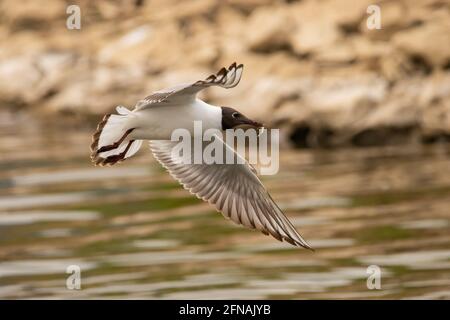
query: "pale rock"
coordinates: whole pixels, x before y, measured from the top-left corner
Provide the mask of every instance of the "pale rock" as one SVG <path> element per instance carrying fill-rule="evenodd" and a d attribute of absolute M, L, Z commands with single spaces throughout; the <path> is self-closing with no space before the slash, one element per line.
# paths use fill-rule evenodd
<path fill-rule="evenodd" d="M 277 0 L 227 0 L 227 1 L 230 5 L 235 6 L 241 9 L 242 10 L 250 10 L 254 9 L 258 7 L 271 5 L 277 3 Z"/>
<path fill-rule="evenodd" d="M 127 66 L 112 68 L 100 67 L 90 72 L 88 63 L 84 61 L 77 66 L 78 70 L 69 81 L 67 81 L 62 90 L 53 96 L 47 103 L 46 110 L 56 112 L 79 112 L 93 114 L 100 114 L 112 111 L 115 106 L 122 105 L 133 107 L 137 100 L 141 98 L 144 93 L 143 86 L 145 82 L 145 72 L 139 67 Z"/>
<path fill-rule="evenodd" d="M 387 90 L 387 82 L 373 73 L 368 75 L 360 75 L 345 79 L 343 78 L 327 78 L 321 79 L 313 84 L 313 89 L 304 96 L 304 98 L 315 110 L 333 109 L 338 110 L 342 108 L 347 108 L 355 106 L 362 101 L 366 100 L 374 103 L 378 103 L 385 97 Z"/>
<path fill-rule="evenodd" d="M 66 77 L 65 69 L 70 68 L 74 60 L 73 54 L 66 52 L 44 52 L 37 54 L 32 54 L 20 56 L 4 60 L 0 64 L 0 82 L 3 84 L 0 87 L 0 92 L 4 100 L 20 104 L 21 103 L 31 104 L 36 102 L 53 91 L 57 91 L 61 83 Z M 14 80 L 19 78 L 20 81 Z"/>
<path fill-rule="evenodd" d="M 208 66 L 214 63 L 218 58 L 220 54 L 220 41 L 218 41 L 217 35 L 212 24 L 205 19 L 198 19 L 190 24 L 189 32 L 190 34 L 189 41 L 184 41 L 184 48 L 185 55 L 189 64 L 202 65 Z"/>
<path fill-rule="evenodd" d="M 382 30 L 367 30 L 368 5 L 377 4 L 370 0 L 320 0 L 285 1 L 265 0 L 233 0 L 222 2 L 211 0 L 180 1 L 176 0 L 161 0 L 145 1 L 138 5 L 132 0 L 114 2 L 79 0 L 83 17 L 81 30 L 66 30 L 65 25 L 67 3 L 56 0 L 47 0 L 44 11 L 40 2 L 3 0 L 0 4 L 2 19 L 0 23 L 0 104 L 6 106 L 18 105 L 52 113 L 68 112 L 79 115 L 109 113 L 119 104 L 132 108 L 137 101 L 153 91 L 184 82 L 196 81 L 235 61 L 246 66 L 240 85 L 233 89 L 211 88 L 200 93 L 209 103 L 234 107 L 251 117 L 270 125 L 284 125 L 288 134 L 297 128 L 308 128 L 315 132 L 332 132 L 333 137 L 323 136 L 331 141 L 349 141 L 359 133 L 390 130 L 429 136 L 449 135 L 450 65 L 450 14 L 445 2 L 434 0 L 416 0 L 412 6 L 407 0 L 380 1 Z M 86 14 L 89 6 L 97 15 Z"/>
<path fill-rule="evenodd" d="M 350 42 L 339 42 L 330 45 L 327 50 L 324 50 L 317 53 L 315 58 L 318 63 L 327 65 L 351 63 L 355 60 L 357 56 L 354 48 Z"/>
<path fill-rule="evenodd" d="M 2 61 L 0 65 L 0 83 L 3 83 L 0 87 L 0 93 L 4 100 L 23 100 L 27 101 L 29 96 L 28 92 L 32 91 L 34 87 L 38 84 L 41 79 L 41 74 L 34 64 L 33 56 L 24 55 Z M 20 79 L 20 81 L 15 81 L 15 79 Z"/>
<path fill-rule="evenodd" d="M 112 41 L 100 50 L 98 54 L 98 59 L 100 63 L 120 63 L 137 59 L 143 59 L 146 52 L 138 49 L 148 43 L 152 43 L 153 39 L 153 29 L 149 26 L 144 25 L 136 28 L 119 37 L 116 41 Z"/>
<path fill-rule="evenodd" d="M 373 0 L 361 0 L 357 1 L 351 0 L 343 0 L 337 1 L 329 0 L 327 1 L 321 1 L 320 3 L 322 7 L 326 8 L 333 13 L 330 18 L 334 20 L 338 25 L 344 27 L 344 29 L 352 29 L 356 28 L 361 21 L 365 21 L 368 16 L 367 9 L 369 5 L 373 4 Z"/>
<path fill-rule="evenodd" d="M 168 21 L 193 19 L 207 15 L 214 11 L 220 4 L 220 3 L 214 0 L 202 0 L 180 1 L 163 1 L 152 2 L 146 1 L 144 5 L 143 12 L 145 16 L 159 23 L 163 23 Z"/>
<path fill-rule="evenodd" d="M 439 100 L 434 103 L 423 109 L 420 118 L 420 125 L 424 136 L 430 136 L 443 134 L 450 135 L 450 98 L 445 100 Z"/>
<path fill-rule="evenodd" d="M 40 1 L 30 0 L 26 0 L 20 1 L 20 4 L 13 0 L 4 0 L 0 2 L 0 12 L 2 12 L 2 18 L 12 24 L 23 23 L 34 21 L 38 21 L 42 22 L 54 20 L 66 16 L 66 9 L 67 5 L 62 1 L 54 0 L 49 0 L 44 3 Z"/>
<path fill-rule="evenodd" d="M 338 24 L 335 18 L 336 14 L 333 7 L 327 6 L 315 1 L 307 0 L 291 7 L 289 10 L 290 14 L 295 18 L 295 27 L 290 34 L 290 45 L 295 53 L 301 55 L 317 52 L 321 50 L 328 50 L 328 47 L 338 41 L 342 36 L 338 27 Z"/>
<path fill-rule="evenodd" d="M 450 41 L 450 16 L 444 21 L 427 23 L 423 26 L 411 29 L 397 34 L 393 36 L 392 40 L 395 47 L 408 53 L 408 55 L 415 55 L 421 57 L 432 66 L 439 67 L 446 65 L 450 62 L 450 47 L 448 44 Z"/>
<path fill-rule="evenodd" d="M 248 45 L 243 39 L 245 34 L 244 30 L 247 28 L 247 18 L 240 12 L 232 8 L 224 7 L 217 12 L 216 23 L 217 23 L 215 31 L 220 35 L 219 48 L 222 55 L 231 56 L 234 60 L 238 59 L 235 57 L 241 57 L 247 53 Z"/>
<path fill-rule="evenodd" d="M 288 8 L 280 6 L 276 6 L 272 7 L 265 7 L 255 10 L 250 17 L 248 23 L 244 25 L 248 44 L 251 50 L 262 51 L 273 50 L 277 48 L 282 48 L 288 45 L 290 32 L 294 26 L 294 24 Z"/>

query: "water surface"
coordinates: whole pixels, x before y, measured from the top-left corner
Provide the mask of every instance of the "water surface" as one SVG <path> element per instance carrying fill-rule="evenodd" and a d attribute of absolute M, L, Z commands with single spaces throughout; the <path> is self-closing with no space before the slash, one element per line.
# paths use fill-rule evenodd
<path fill-rule="evenodd" d="M 29 115 L 4 115 L 0 125 L 0 298 L 31 298 L 70 299 L 85 298 L 246 299 L 281 298 L 297 299 L 334 298 L 362 299 L 419 298 L 450 299 L 450 151 L 446 145 L 333 150 L 282 150 L 279 175 L 262 177 L 270 192 L 302 234 L 317 251 L 313 252 L 293 247 L 256 232 L 232 224 L 209 206 L 187 193 L 155 162 L 147 148 L 143 148 L 137 157 L 111 168 L 95 168 L 89 161 L 90 130 L 52 128 L 32 120 Z M 367 290 L 367 266 L 377 264 L 382 270 L 382 290 Z M 66 268 L 70 265 L 80 265 L 82 290 L 66 289 Z"/>

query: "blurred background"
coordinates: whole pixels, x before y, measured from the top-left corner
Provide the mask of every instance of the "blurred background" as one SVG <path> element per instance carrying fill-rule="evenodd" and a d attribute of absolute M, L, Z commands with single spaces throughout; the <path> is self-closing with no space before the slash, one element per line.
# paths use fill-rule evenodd
<path fill-rule="evenodd" d="M 177 299 L 228 298 L 351 299 L 450 299 L 450 3 L 444 0 L 392 1 L 334 1 L 214 0 L 24 1 L 1 0 L 0 5 L 0 298 L 152 298 Z M 117 105 L 134 106 L 135 102 L 155 90 L 182 82 L 200 79 L 235 61 L 245 65 L 242 82 L 232 90 L 213 88 L 202 93 L 202 98 L 214 104 L 231 106 L 281 131 L 282 146 L 279 175 L 261 177 L 271 194 L 316 252 L 299 249 L 230 223 L 206 204 L 187 194 L 154 160 L 145 147 L 134 159 L 110 168 L 95 168 L 89 161 L 89 145 L 98 120 Z M 77 264 L 81 269 L 81 290 L 66 289 L 66 267 Z M 381 290 L 369 290 L 366 285 L 368 265 L 377 265 L 382 269 Z M 381 29 L 367 29 L 368 7 L 374 3 L 381 9 Z M 68 5 L 78 5 L 81 11 L 81 29 L 67 29 Z"/>

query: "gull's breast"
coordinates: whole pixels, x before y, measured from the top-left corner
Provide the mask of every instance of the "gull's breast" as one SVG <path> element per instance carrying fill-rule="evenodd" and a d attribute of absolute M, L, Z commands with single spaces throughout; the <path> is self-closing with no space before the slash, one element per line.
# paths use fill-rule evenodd
<path fill-rule="evenodd" d="M 129 116 L 133 117 L 130 121 L 135 128 L 130 138 L 134 139 L 157 140 L 170 140 L 173 132 L 177 129 L 187 129 L 192 136 L 194 135 L 194 121 L 200 121 L 203 132 L 207 129 L 212 128 L 221 129 L 221 108 L 204 103 L 200 100 L 196 100 L 191 105 L 171 105 L 157 106 L 134 112 Z"/>

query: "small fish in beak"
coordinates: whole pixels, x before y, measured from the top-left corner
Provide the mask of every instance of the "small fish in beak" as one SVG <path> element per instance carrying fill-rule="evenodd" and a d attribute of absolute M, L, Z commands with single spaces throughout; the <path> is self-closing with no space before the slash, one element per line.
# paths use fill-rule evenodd
<path fill-rule="evenodd" d="M 264 132 L 265 128 L 266 127 L 262 126 L 258 129 L 258 137 L 262 135 Z"/>

